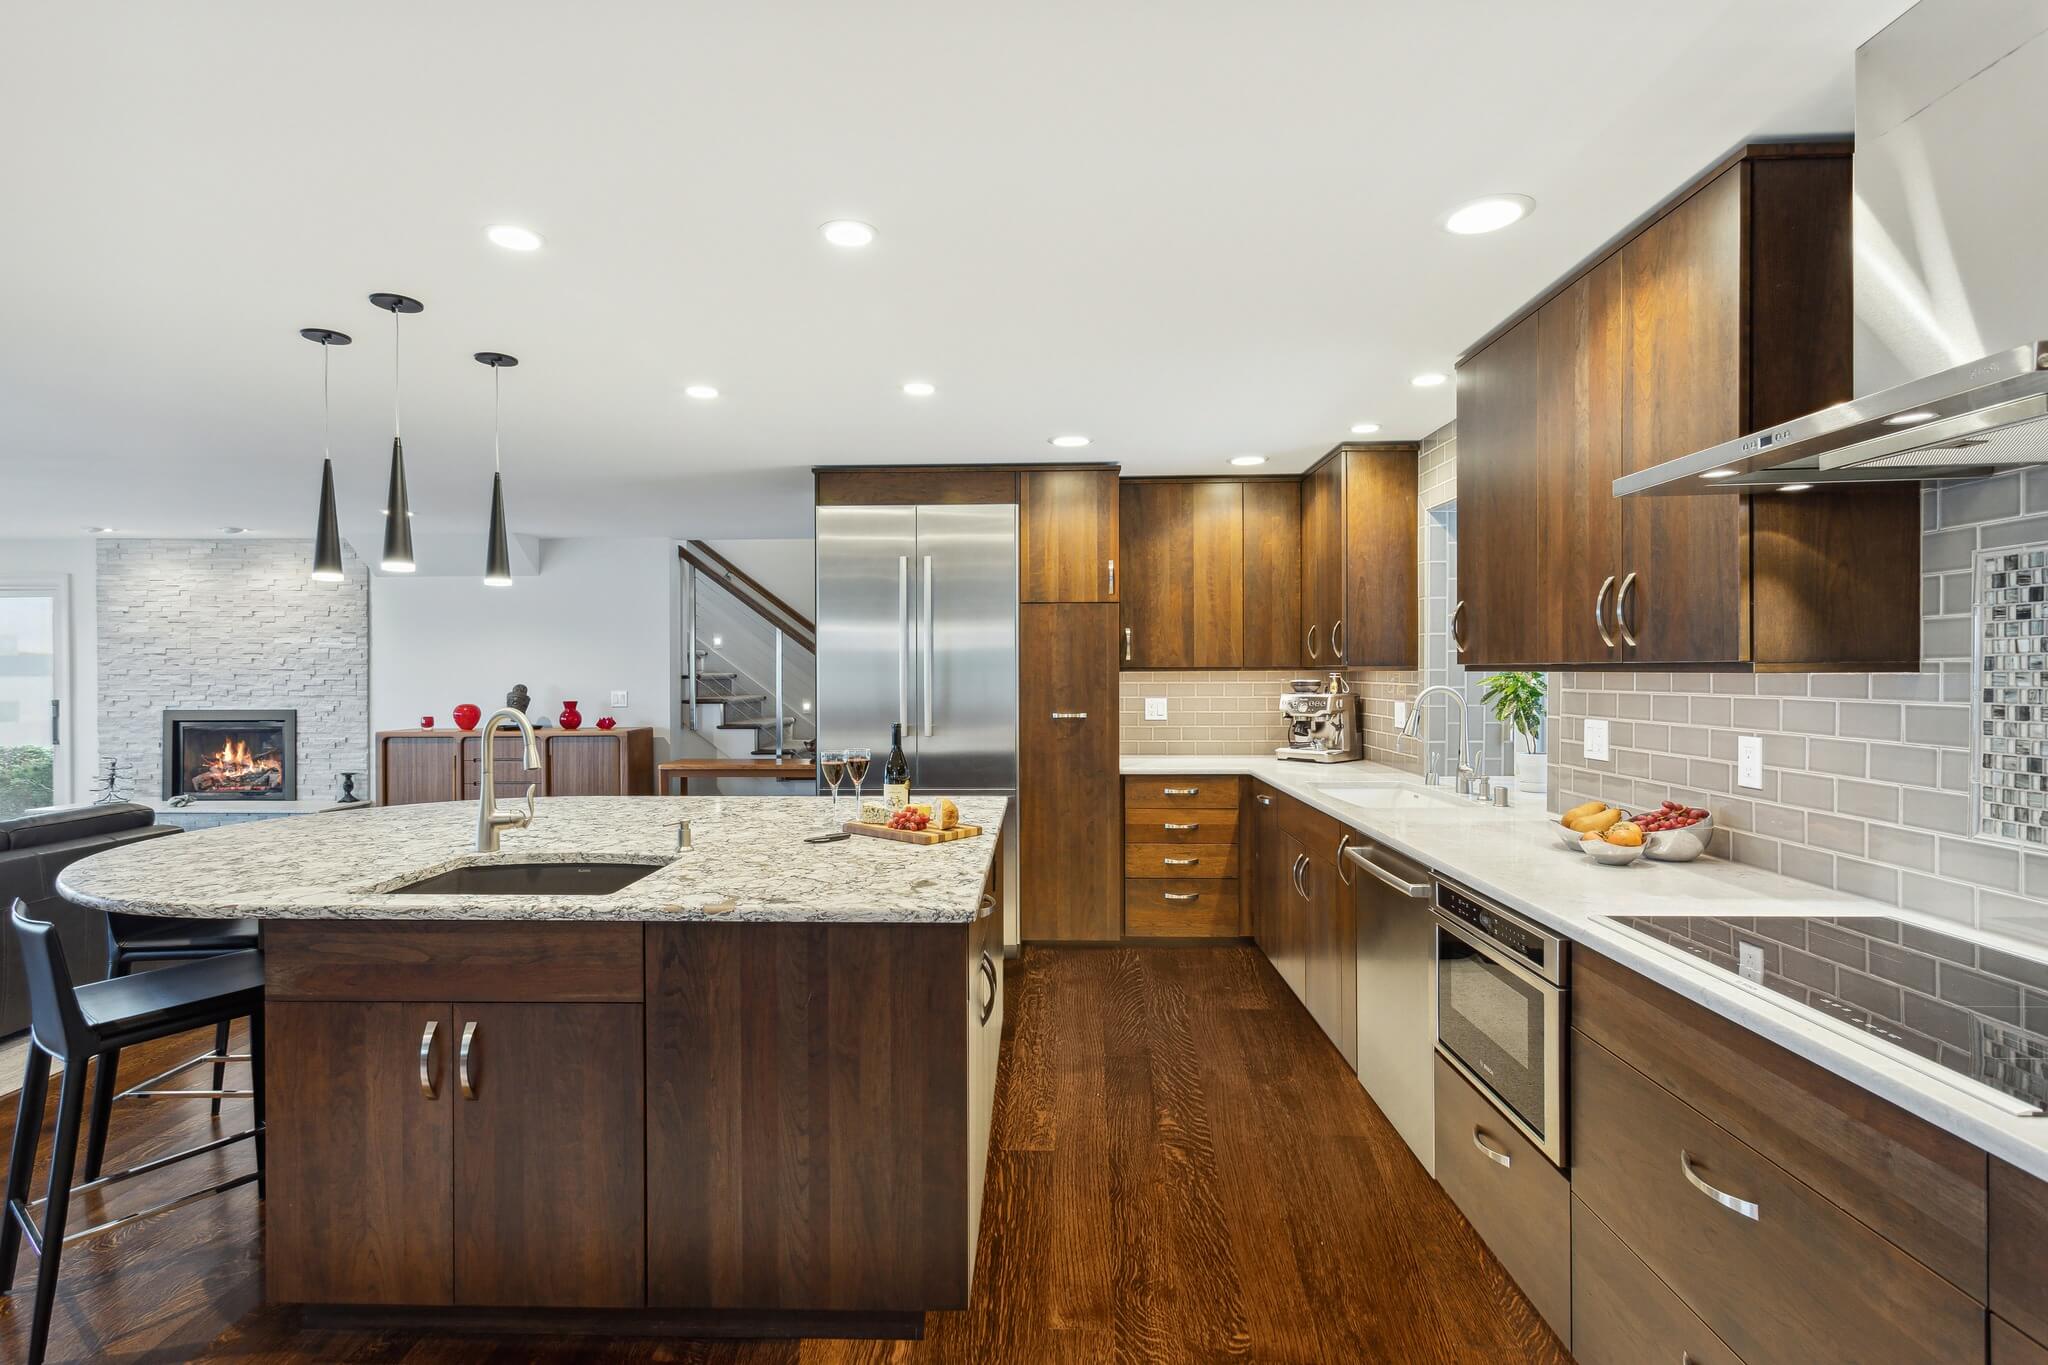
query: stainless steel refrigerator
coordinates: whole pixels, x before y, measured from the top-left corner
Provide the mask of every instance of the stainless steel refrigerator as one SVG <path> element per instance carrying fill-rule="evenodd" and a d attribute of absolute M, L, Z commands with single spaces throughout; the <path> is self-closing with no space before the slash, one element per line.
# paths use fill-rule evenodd
<path fill-rule="evenodd" d="M 874 752 L 870 790 L 877 790 L 893 723 L 901 723 L 914 794 L 1017 794 L 1018 571 L 1016 505 L 988 505 L 828 506 L 816 508 L 817 731 L 820 750 L 866 746 Z M 1005 874 L 1006 942 L 1016 942 L 1014 855 Z M 1011 803 L 1007 846 L 1014 851 L 1015 800 Z"/>

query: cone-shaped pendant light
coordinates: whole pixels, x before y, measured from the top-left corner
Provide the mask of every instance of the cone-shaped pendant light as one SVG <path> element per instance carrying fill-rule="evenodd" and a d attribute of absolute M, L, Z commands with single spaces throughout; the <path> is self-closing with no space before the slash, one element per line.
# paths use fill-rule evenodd
<path fill-rule="evenodd" d="M 500 434 L 499 370 L 519 364 L 516 357 L 496 352 L 475 353 L 474 359 L 492 368 L 493 384 L 493 425 L 494 471 L 486 567 L 483 581 L 487 586 L 504 587 L 513 585 L 502 488 L 502 460 Z"/>
<path fill-rule="evenodd" d="M 351 345 L 351 338 L 346 334 L 323 328 L 301 328 L 301 336 L 322 345 L 323 389 L 323 469 L 311 576 L 316 582 L 339 582 L 345 578 L 335 498 L 331 453 L 331 430 L 329 392 L 329 347 Z"/>
<path fill-rule="evenodd" d="M 394 436 L 385 514 L 386 520 L 380 567 L 386 572 L 411 574 L 415 569 L 399 416 L 399 314 L 423 312 L 423 303 L 395 293 L 375 293 L 368 297 L 371 303 L 392 313 L 394 322 Z"/>

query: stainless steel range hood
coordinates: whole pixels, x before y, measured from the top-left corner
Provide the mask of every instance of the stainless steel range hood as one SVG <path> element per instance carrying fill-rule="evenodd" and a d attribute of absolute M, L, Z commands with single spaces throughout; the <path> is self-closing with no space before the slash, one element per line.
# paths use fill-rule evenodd
<path fill-rule="evenodd" d="M 2036 342 L 1816 412 L 1771 429 L 1748 435 L 1615 479 L 1615 496 L 1787 490 L 1822 484 L 1980 478 L 2018 467 L 2048 464 L 2048 342 Z"/>

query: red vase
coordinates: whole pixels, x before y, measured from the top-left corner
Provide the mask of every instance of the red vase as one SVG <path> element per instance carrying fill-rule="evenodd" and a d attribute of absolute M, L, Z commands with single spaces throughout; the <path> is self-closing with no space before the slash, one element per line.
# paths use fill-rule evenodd
<path fill-rule="evenodd" d="M 580 728 L 583 719 L 577 708 L 579 704 L 573 700 L 565 700 L 558 721 L 559 727 L 566 730 L 574 730 Z"/>
<path fill-rule="evenodd" d="M 482 714 L 479 707 L 473 704 L 463 703 L 453 707 L 452 716 L 457 726 L 464 732 L 474 731 L 479 722 Z"/>
<path fill-rule="evenodd" d="M 595 723 L 597 728 L 603 731 L 609 731 L 613 729 L 617 723 L 614 717 L 608 715 L 598 719 Z"/>

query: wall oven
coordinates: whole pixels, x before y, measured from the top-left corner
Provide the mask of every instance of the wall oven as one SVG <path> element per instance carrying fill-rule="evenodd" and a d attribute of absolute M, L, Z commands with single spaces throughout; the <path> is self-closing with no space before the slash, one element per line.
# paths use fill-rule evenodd
<path fill-rule="evenodd" d="M 1434 891 L 1437 986 L 1436 1051 L 1492 1102 L 1495 1108 L 1560 1168 L 1565 1167 L 1565 1059 L 1568 1048 L 1567 941 L 1504 907 L 1439 878 Z"/>

